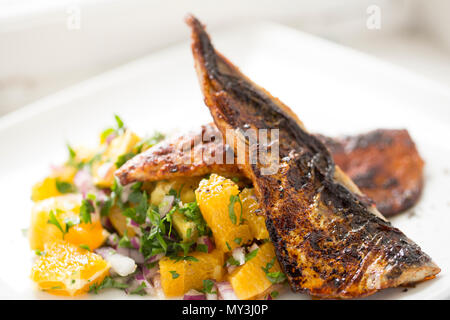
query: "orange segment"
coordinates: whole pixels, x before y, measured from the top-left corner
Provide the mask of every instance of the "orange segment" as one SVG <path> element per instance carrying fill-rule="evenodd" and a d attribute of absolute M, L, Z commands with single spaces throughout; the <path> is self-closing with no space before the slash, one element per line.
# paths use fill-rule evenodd
<path fill-rule="evenodd" d="M 53 294 L 75 296 L 87 292 L 90 285 L 101 283 L 106 275 L 108 275 L 109 265 L 101 256 L 64 241 L 55 241 L 46 244 L 44 248 L 44 254 L 39 257 L 32 268 L 31 279 L 36 282 L 40 289 Z"/>
<path fill-rule="evenodd" d="M 224 256 L 221 251 L 216 249 L 210 253 L 196 252 L 191 253 L 188 255 L 194 257 L 197 261 L 186 260 L 176 261 L 167 257 L 160 260 L 159 264 L 161 277 L 161 284 L 165 295 L 168 297 L 180 296 L 192 289 L 196 289 L 199 290 L 203 288 L 203 280 L 212 279 L 219 281 L 223 280 L 224 271 L 223 266 L 224 260 Z"/>
<path fill-rule="evenodd" d="M 212 173 L 210 178 L 202 180 L 198 188 L 195 192 L 197 201 L 201 212 L 205 220 L 212 231 L 215 240 L 216 246 L 224 252 L 230 251 L 230 248 L 233 249 L 251 241 L 253 238 L 251 234 L 249 226 L 245 223 L 241 223 L 241 206 L 237 200 L 234 204 L 234 213 L 236 217 L 236 224 L 230 219 L 229 206 L 231 202 L 230 197 L 239 195 L 239 191 L 238 187 L 234 182 L 230 180 Z"/>
<path fill-rule="evenodd" d="M 109 214 L 109 218 L 114 228 L 118 232 L 120 236 L 123 236 L 127 231 L 127 236 L 131 237 L 135 237 L 135 232 L 133 228 L 129 227 L 127 224 L 127 217 L 122 214 L 122 210 L 117 206 L 113 206 L 110 211 Z"/>
<path fill-rule="evenodd" d="M 260 211 L 259 205 L 255 196 L 253 189 L 245 188 L 240 194 L 241 199 L 243 207 L 243 217 L 247 222 L 250 228 L 252 234 L 254 238 L 260 240 L 269 238 L 268 231 L 265 224 L 265 218 Z"/>
<path fill-rule="evenodd" d="M 259 247 L 258 253 L 255 257 L 236 269 L 229 277 L 230 283 L 239 299 L 251 299 L 265 292 L 272 284 L 263 269 L 275 258 L 275 252 L 272 243 L 265 243 Z M 273 272 L 277 272 L 281 271 L 279 264 L 275 259 L 273 267 L 268 271 Z"/>
<path fill-rule="evenodd" d="M 54 169 L 49 176 L 38 182 L 32 187 L 32 195 L 31 197 L 33 201 L 38 201 L 46 199 L 52 197 L 62 195 L 58 190 L 56 186 L 56 181 L 72 183 L 77 170 L 71 166 L 64 166 Z"/>
<path fill-rule="evenodd" d="M 110 142 L 105 151 L 100 161 L 94 163 L 92 168 L 93 174 L 93 181 L 95 185 L 106 188 L 112 186 L 114 182 L 114 171 L 117 169 L 115 164 L 120 156 L 128 153 L 132 151 L 135 145 L 140 141 L 140 137 L 131 131 L 127 130 L 121 135 L 116 137 Z"/>
<path fill-rule="evenodd" d="M 35 203 L 32 210 L 32 219 L 29 231 L 29 240 L 31 249 L 36 249 L 43 250 L 45 243 L 56 240 L 63 240 L 63 234 L 59 228 L 52 224 L 48 223 L 50 216 L 50 212 L 54 213 L 62 229 L 65 230 L 67 221 L 78 221 L 82 197 L 79 195 L 71 194 L 69 195 L 55 197 L 43 200 Z M 68 233 L 64 235 L 64 240 L 77 245 L 87 245 L 92 251 L 102 245 L 108 235 L 107 231 L 103 229 L 100 221 L 93 219 L 92 223 L 79 223 L 70 228 Z"/>

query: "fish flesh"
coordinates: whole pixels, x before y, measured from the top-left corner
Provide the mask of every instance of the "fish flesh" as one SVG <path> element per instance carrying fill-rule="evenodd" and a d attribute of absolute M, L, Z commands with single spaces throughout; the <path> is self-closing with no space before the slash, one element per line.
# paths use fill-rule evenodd
<path fill-rule="evenodd" d="M 255 164 L 250 160 L 250 152 L 246 152 L 246 162 L 237 165 L 253 183 L 277 257 L 293 291 L 306 293 L 323 298 L 352 298 L 370 295 L 381 289 L 418 282 L 432 278 L 441 271 L 439 267 L 411 240 L 384 218 L 375 207 L 366 204 L 360 200 L 361 192 L 346 174 L 336 166 L 330 152 L 318 138 L 308 132 L 294 112 L 244 75 L 222 55 L 215 50 L 202 24 L 194 16 L 188 16 L 186 20 L 191 29 L 192 47 L 194 62 L 205 103 L 209 109 L 216 125 L 223 135 L 233 133 L 236 140 L 246 143 L 248 147 L 268 150 L 267 155 Z M 278 147 L 276 152 L 269 146 L 262 143 L 254 144 L 244 132 L 249 129 L 258 131 L 269 129 L 278 130 Z M 267 174 L 266 168 L 274 163 L 280 163 L 276 173 Z M 234 152 L 239 151 L 233 143 Z"/>
<path fill-rule="evenodd" d="M 339 138 L 332 138 L 317 134 L 316 135 L 328 148 L 336 164 L 350 177 L 366 196 L 375 203 L 378 210 L 385 216 L 391 216 L 411 208 L 419 199 L 423 186 L 423 162 L 407 130 L 385 130 L 379 129 L 367 133 Z M 226 164 L 226 155 L 234 157 L 233 149 L 220 139 L 211 139 L 211 137 L 220 137 L 221 135 L 214 123 L 209 123 L 195 130 L 167 139 L 138 155 L 117 170 L 116 174 L 123 186 L 136 181 L 152 181 L 167 180 L 185 177 L 202 176 L 212 173 L 216 173 L 228 177 L 234 177 L 245 178 L 234 161 Z M 222 161 L 215 161 L 220 153 Z"/>

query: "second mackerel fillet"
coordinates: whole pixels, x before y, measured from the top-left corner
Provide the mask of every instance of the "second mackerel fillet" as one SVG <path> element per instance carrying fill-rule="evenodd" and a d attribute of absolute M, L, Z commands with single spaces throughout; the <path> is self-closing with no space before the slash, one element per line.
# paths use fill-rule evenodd
<path fill-rule="evenodd" d="M 267 161 L 280 163 L 278 171 L 269 175 L 263 174 L 265 166 L 259 162 L 252 164 L 247 161 L 239 167 L 253 182 L 260 205 L 266 217 L 266 225 L 276 250 L 277 258 L 293 290 L 324 298 L 349 298 L 367 296 L 381 289 L 413 283 L 433 278 L 441 269 L 412 241 L 390 223 L 374 208 L 361 201 L 361 193 L 354 183 L 336 166 L 327 148 L 314 136 L 309 133 L 292 110 L 249 79 L 224 57 L 215 50 L 202 24 L 192 16 L 188 16 L 187 21 L 192 31 L 192 48 L 196 70 L 205 101 L 217 126 L 224 136 L 227 130 L 231 130 L 237 139 L 249 144 L 249 140 L 241 133 L 248 129 L 279 129 L 279 152 L 270 152 Z"/>

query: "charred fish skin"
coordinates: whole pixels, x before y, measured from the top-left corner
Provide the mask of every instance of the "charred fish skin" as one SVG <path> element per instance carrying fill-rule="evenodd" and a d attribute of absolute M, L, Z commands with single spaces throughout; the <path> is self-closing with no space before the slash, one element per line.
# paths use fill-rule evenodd
<path fill-rule="evenodd" d="M 361 203 L 356 195 L 359 191 L 350 180 L 336 167 L 328 150 L 319 140 L 307 132 L 291 110 L 264 90 L 254 84 L 226 59 L 215 51 L 203 26 L 195 17 L 189 16 L 186 20 L 192 31 L 192 48 L 196 70 L 205 101 L 219 130 L 224 133 L 228 128 L 237 132 L 246 128 L 261 129 L 274 128 L 279 130 L 280 151 L 279 158 L 283 160 L 277 173 L 270 175 L 261 175 L 261 164 L 245 164 L 240 167 L 252 181 L 266 218 L 266 224 L 279 261 L 293 290 L 325 298 L 349 298 L 370 295 L 381 289 L 424 280 L 435 276 L 440 270 L 425 253 L 399 230 L 395 228 L 377 211 Z"/>
<path fill-rule="evenodd" d="M 407 130 L 387 130 L 379 129 L 367 133 L 333 139 L 319 135 L 316 136 L 332 151 L 334 161 L 348 174 L 361 190 L 365 194 L 375 202 L 378 210 L 385 216 L 391 216 L 411 208 L 419 200 L 423 187 L 423 171 L 424 163 L 412 139 Z"/>
<path fill-rule="evenodd" d="M 242 177 L 238 167 L 233 164 L 226 164 L 226 157 L 233 157 L 233 150 L 222 142 L 222 140 L 216 139 L 218 131 L 212 124 L 203 125 L 197 130 L 193 130 L 189 132 L 171 139 L 165 140 L 133 158 L 116 171 L 115 174 L 123 186 L 136 181 L 155 181 L 180 178 L 184 177 L 201 176 L 214 172 L 223 175 L 233 177 Z M 220 157 L 220 161 L 215 161 Z"/>
<path fill-rule="evenodd" d="M 361 196 L 361 200 L 371 205 L 376 203 L 377 209 L 385 216 L 391 216 L 404 211 L 415 205 L 419 198 L 423 187 L 423 162 L 415 146 L 414 142 L 406 130 L 397 130 L 377 129 L 377 130 L 353 136 L 333 138 L 315 134 L 329 149 L 335 162 L 355 183 L 361 190 L 365 196 Z M 222 140 L 209 137 L 220 137 L 221 134 L 213 122 L 202 126 L 198 130 L 187 132 L 171 138 L 164 141 L 132 159 L 116 171 L 116 175 L 123 186 L 136 181 L 155 181 L 200 176 L 215 173 L 229 177 L 238 177 L 240 181 L 244 178 L 235 162 L 227 163 L 225 156 L 234 157 L 233 149 Z M 216 155 L 224 155 L 221 162 L 216 161 Z M 183 149 L 183 145 L 189 145 L 188 150 Z"/>

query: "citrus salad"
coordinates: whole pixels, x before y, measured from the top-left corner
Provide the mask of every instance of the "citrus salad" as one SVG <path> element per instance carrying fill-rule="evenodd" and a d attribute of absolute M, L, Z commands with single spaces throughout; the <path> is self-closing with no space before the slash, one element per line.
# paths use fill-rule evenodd
<path fill-rule="evenodd" d="M 163 140 L 165 135 L 158 133 L 143 139 L 127 128 L 119 117 L 115 115 L 116 125 L 101 132 L 98 148 L 93 149 L 68 147 L 69 155 L 68 160 L 60 166 L 52 167 L 50 175 L 35 184 L 32 190 L 33 209 L 28 234 L 31 249 L 35 252 L 36 258 L 30 275 L 39 289 L 52 294 L 73 296 L 88 293 L 99 294 L 103 289 L 113 288 L 122 290 L 128 294 L 148 295 L 158 298 L 175 298 L 182 297 L 187 300 L 248 299 L 273 299 L 284 286 L 286 277 L 281 271 L 271 242 L 252 187 L 236 177 L 224 177 L 217 174 L 152 182 L 135 182 L 123 187 L 113 173 L 125 162 Z"/>

